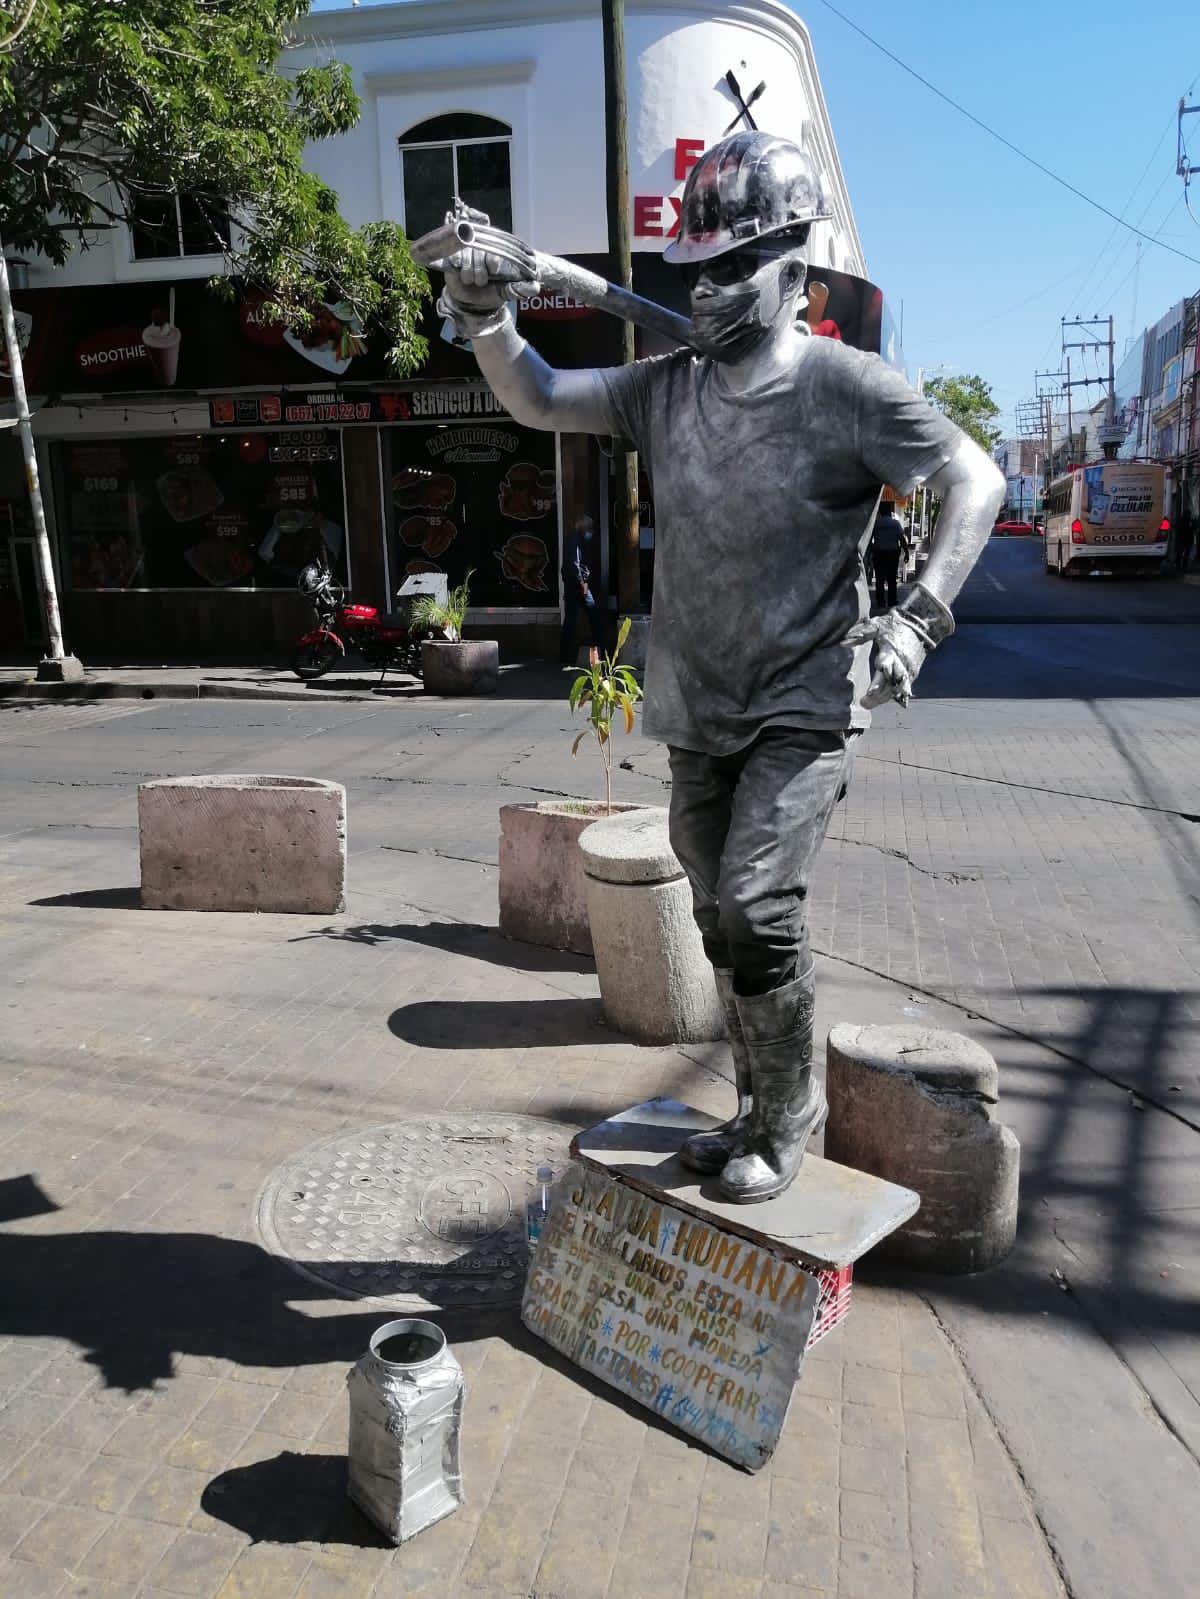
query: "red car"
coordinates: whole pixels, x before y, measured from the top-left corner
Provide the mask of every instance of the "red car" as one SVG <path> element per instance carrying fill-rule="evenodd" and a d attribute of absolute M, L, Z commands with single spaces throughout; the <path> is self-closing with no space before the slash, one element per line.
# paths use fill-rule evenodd
<path fill-rule="evenodd" d="M 993 530 L 993 536 L 1031 536 L 1034 531 L 1033 525 L 1025 521 L 1008 520 L 995 523 Z"/>

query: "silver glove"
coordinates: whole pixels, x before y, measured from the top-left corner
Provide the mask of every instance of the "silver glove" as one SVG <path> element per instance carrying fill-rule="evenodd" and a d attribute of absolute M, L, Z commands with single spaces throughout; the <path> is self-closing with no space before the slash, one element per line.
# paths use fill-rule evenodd
<path fill-rule="evenodd" d="M 912 696 L 914 682 L 929 652 L 954 631 L 954 619 L 948 608 L 923 584 L 916 584 L 897 606 L 879 616 L 858 625 L 847 636 L 850 643 L 873 642 L 875 646 L 872 682 L 861 702 L 865 709 L 873 709 L 893 698 L 904 707 Z"/>

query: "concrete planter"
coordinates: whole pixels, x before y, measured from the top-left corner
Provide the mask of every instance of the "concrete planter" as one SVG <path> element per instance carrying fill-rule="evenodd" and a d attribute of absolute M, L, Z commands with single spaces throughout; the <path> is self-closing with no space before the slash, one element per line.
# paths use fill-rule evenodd
<path fill-rule="evenodd" d="M 501 806 L 499 865 L 500 931 L 504 936 L 535 944 L 590 955 L 593 947 L 588 919 L 586 885 L 577 839 L 584 829 L 608 814 L 602 801 L 549 801 Z M 613 813 L 638 810 L 644 807 L 630 804 L 613 805 Z"/>
<path fill-rule="evenodd" d="M 421 659 L 424 688 L 427 693 L 445 696 L 476 695 L 496 692 L 499 680 L 499 643 L 494 640 L 424 640 L 421 645 Z"/>
<path fill-rule="evenodd" d="M 218 774 L 157 780 L 140 785 L 138 799 L 142 907 L 148 909 L 275 912 L 331 914 L 344 909 L 346 841 L 346 803 L 344 787 L 328 781 L 292 776 Z"/>

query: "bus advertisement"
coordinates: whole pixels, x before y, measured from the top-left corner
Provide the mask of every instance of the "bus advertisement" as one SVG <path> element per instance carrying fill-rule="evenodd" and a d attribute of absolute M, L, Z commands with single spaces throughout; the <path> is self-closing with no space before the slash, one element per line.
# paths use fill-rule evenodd
<path fill-rule="evenodd" d="M 1050 485 L 1045 532 L 1045 570 L 1064 575 L 1106 571 L 1111 573 L 1158 572 L 1166 555 L 1170 525 L 1164 513 L 1164 468 L 1157 463 L 1109 460 L 1076 468 Z"/>

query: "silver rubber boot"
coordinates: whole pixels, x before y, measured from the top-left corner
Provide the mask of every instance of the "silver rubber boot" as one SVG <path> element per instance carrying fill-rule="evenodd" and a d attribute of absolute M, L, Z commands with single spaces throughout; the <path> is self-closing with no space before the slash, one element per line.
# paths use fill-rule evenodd
<path fill-rule="evenodd" d="M 710 1132 L 694 1134 L 680 1148 L 680 1159 L 694 1170 L 709 1174 L 721 1171 L 732 1156 L 739 1152 L 750 1132 L 753 1106 L 750 1064 L 733 988 L 733 971 L 726 968 L 713 968 L 717 990 L 724 1014 L 726 1029 L 732 1052 L 739 1106 L 736 1115 Z"/>
<path fill-rule="evenodd" d="M 721 1172 L 720 1187 L 726 1198 L 745 1203 L 764 1200 L 785 1191 L 799 1171 L 809 1138 L 823 1126 L 828 1109 L 823 1087 L 813 1074 L 812 1057 L 814 1006 L 813 972 L 811 966 L 807 974 L 763 996 L 737 996 L 737 1007 L 749 1056 L 755 1114 L 750 1136 Z"/>

